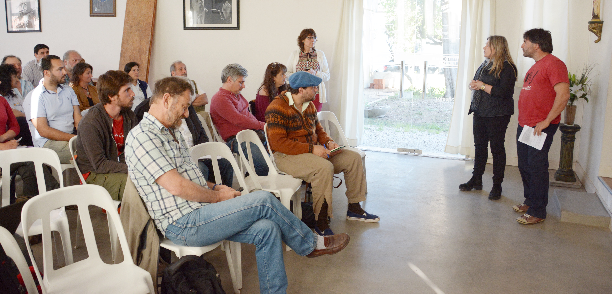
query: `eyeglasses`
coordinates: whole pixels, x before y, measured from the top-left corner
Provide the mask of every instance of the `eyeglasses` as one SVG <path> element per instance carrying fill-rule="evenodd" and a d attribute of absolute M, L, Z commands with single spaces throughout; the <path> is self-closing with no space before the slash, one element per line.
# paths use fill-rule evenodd
<path fill-rule="evenodd" d="M 316 37 L 310 36 L 309 35 L 306 39 L 312 40 L 316 41 L 317 40 Z"/>

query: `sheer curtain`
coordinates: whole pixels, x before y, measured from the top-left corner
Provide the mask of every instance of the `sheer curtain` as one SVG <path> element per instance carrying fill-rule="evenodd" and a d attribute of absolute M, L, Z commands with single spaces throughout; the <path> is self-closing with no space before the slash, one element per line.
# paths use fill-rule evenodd
<path fill-rule="evenodd" d="M 354 146 L 358 144 L 363 132 L 364 118 L 363 91 L 364 86 L 363 81 L 362 47 L 364 4 L 364 0 L 344 0 L 339 33 L 334 56 L 334 64 L 331 69 L 331 78 L 334 82 L 329 85 L 330 96 L 329 103 L 330 110 L 335 113 L 339 121 L 343 128 L 350 145 Z"/>
<path fill-rule="evenodd" d="M 468 112 L 471 101 L 472 92 L 468 87 L 469 82 L 471 81 L 476 70 L 484 59 L 483 54 L 483 48 L 486 43 L 486 38 L 492 34 L 495 30 L 494 26 L 495 20 L 495 0 L 463 0 L 461 24 L 460 45 L 457 79 L 457 85 L 455 99 L 449 132 L 445 152 L 454 154 L 458 153 L 474 157 L 474 146 L 472 130 L 472 115 L 468 116 Z"/>

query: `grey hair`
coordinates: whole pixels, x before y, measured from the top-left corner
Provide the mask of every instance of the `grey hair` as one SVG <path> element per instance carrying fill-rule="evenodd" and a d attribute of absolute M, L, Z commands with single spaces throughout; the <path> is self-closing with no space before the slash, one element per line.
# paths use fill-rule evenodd
<path fill-rule="evenodd" d="M 4 56 L 1 63 L 2 65 L 5 64 L 6 64 L 6 60 L 9 58 L 17 58 L 21 64 L 21 62 L 22 62 L 20 58 L 14 55 L 8 55 Z"/>
<path fill-rule="evenodd" d="M 183 63 L 184 64 L 181 60 L 176 60 L 178 61 L 174 61 L 171 65 L 170 68 L 170 72 L 172 75 L 172 71 L 173 73 L 176 69 L 175 65 L 179 63 Z"/>
<path fill-rule="evenodd" d="M 79 55 L 80 57 L 80 53 L 79 53 L 75 50 L 69 50 L 64 53 L 62 61 L 65 61 L 69 59 L 69 55 L 72 53 L 75 53 Z"/>
<path fill-rule="evenodd" d="M 247 70 L 239 64 L 234 63 L 236 64 L 230 64 L 225 67 L 222 71 L 222 75 L 221 77 L 222 83 L 226 82 L 228 77 L 232 77 L 230 78 L 235 81 L 238 77 L 242 77 L 247 78 L 248 74 Z"/>

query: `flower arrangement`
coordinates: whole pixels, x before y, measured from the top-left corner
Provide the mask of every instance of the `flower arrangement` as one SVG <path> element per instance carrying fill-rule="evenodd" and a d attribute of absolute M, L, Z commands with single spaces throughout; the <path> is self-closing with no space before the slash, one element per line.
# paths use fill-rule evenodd
<path fill-rule="evenodd" d="M 588 103 L 591 90 L 591 83 L 592 83 L 590 75 L 595 65 L 588 65 L 583 69 L 579 78 L 577 78 L 576 74 L 568 73 L 569 80 L 570 84 L 570 97 L 568 101 L 568 105 L 572 106 L 579 99 L 584 99 Z"/>

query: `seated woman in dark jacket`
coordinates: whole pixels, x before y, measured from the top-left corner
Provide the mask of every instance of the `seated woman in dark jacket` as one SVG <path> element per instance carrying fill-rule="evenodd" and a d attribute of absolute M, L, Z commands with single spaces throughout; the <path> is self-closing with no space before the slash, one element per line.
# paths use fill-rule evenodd
<path fill-rule="evenodd" d="M 517 77 L 517 71 L 509 51 L 506 39 L 502 36 L 490 36 L 484 48 L 485 60 L 478 69 L 469 87 L 474 91 L 469 113 L 474 113 L 473 122 L 473 129 L 475 149 L 475 157 L 473 175 L 469 181 L 459 186 L 461 191 L 479 190 L 483 189 L 482 180 L 488 156 L 488 146 L 490 142 L 493 159 L 493 186 L 489 195 L 489 199 L 494 200 L 500 199 L 502 190 L 501 186 L 504 176 L 506 162 L 505 143 L 505 134 L 511 117 L 514 113 L 514 103 L 513 99 L 514 87 Z"/>

